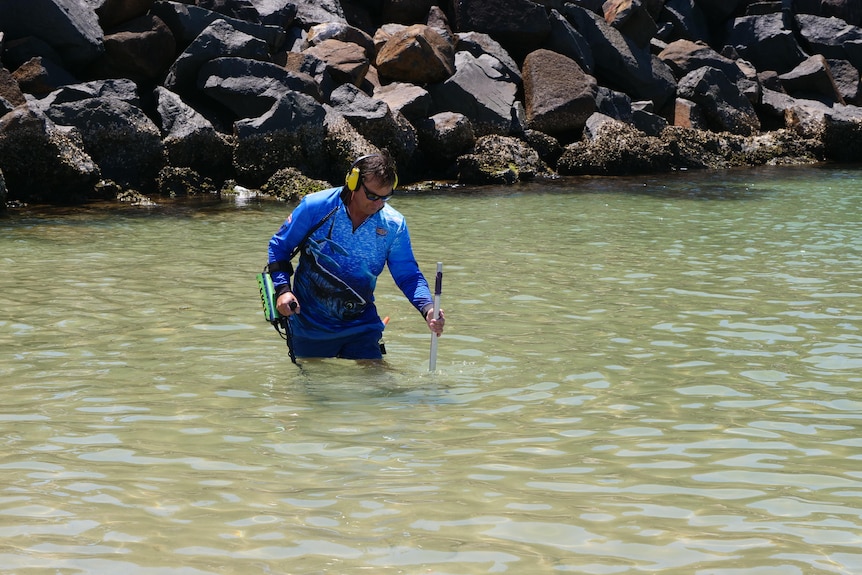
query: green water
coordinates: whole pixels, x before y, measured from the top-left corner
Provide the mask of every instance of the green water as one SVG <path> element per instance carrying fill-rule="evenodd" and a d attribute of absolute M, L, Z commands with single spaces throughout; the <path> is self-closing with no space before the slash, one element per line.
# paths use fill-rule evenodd
<path fill-rule="evenodd" d="M 478 574 L 862 574 L 862 235 L 862 170 L 808 167 L 683 174 L 641 179 L 578 179 L 508 188 L 405 194 L 392 202 L 408 219 L 418 260 L 429 277 L 442 260 L 447 332 L 439 342 L 436 373 L 428 373 L 430 334 L 385 272 L 379 281 L 378 308 L 392 319 L 386 331 L 387 363 L 373 368 L 330 359 L 293 367 L 281 339 L 263 319 L 254 276 L 265 262 L 267 241 L 290 211 L 285 204 L 253 201 L 121 210 L 19 211 L 0 219 L 0 446 L 0 575 Z"/>

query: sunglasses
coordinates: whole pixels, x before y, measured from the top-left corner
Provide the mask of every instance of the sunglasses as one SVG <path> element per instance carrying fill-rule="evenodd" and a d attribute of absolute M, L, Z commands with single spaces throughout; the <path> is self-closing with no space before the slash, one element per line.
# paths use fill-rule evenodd
<path fill-rule="evenodd" d="M 361 186 L 364 190 L 365 196 L 369 201 L 374 202 L 380 200 L 384 202 L 388 202 L 394 194 L 394 190 L 390 194 L 384 195 L 378 195 L 370 192 L 363 182 Z"/>

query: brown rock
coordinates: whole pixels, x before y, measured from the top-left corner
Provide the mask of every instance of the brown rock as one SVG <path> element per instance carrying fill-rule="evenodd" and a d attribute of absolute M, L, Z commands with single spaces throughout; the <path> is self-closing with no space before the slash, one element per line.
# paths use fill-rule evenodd
<path fill-rule="evenodd" d="M 689 100 L 682 98 L 676 98 L 674 108 L 673 125 L 678 127 L 691 129 L 704 130 L 708 129 L 706 119 L 697 104 Z"/>
<path fill-rule="evenodd" d="M 645 47 L 649 45 L 650 40 L 657 32 L 658 28 L 647 8 L 640 0 L 607 0 L 603 6 L 605 20 L 625 36 L 633 40 L 638 46 Z"/>
<path fill-rule="evenodd" d="M 430 26 L 417 24 L 392 34 L 379 51 L 376 60 L 376 67 L 382 79 L 413 83 L 418 85 L 441 82 L 453 75 L 455 71 L 454 54 L 454 47 Z"/>
<path fill-rule="evenodd" d="M 6 68 L 0 67 L 0 98 L 4 99 L 14 106 L 22 105 L 26 100 L 23 93 L 14 77 L 12 75 Z"/>
<path fill-rule="evenodd" d="M 156 80 L 162 76 L 176 57 L 176 44 L 173 34 L 163 21 L 155 16 L 145 15 L 126 23 L 104 37 L 105 52 L 94 65 L 90 73 L 96 78 L 126 78 L 138 81 Z"/>
<path fill-rule="evenodd" d="M 525 59 L 522 72 L 525 98 L 526 118 L 528 128 L 551 134 L 556 134 L 581 130 L 589 116 L 596 111 L 597 81 L 591 76 L 586 74 L 575 61 L 558 53 L 540 49 L 528 55 Z"/>
<path fill-rule="evenodd" d="M 344 42 L 333 39 L 327 39 L 315 46 L 308 48 L 304 52 L 316 57 L 325 62 L 327 70 L 338 84 L 348 83 L 358 87 L 362 83 L 368 70 L 370 63 L 362 46 L 351 42 Z"/>

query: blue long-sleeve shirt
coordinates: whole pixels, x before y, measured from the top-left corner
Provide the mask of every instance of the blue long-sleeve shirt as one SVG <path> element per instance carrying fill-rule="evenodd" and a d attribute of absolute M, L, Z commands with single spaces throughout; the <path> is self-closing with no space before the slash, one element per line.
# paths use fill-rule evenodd
<path fill-rule="evenodd" d="M 301 306 L 301 313 L 290 317 L 291 325 L 297 335 L 308 338 L 326 339 L 334 334 L 347 335 L 375 326 L 382 330 L 383 324 L 377 312 L 373 294 L 378 277 L 386 266 L 400 289 L 420 313 L 434 303 L 428 284 L 415 259 L 405 219 L 399 212 L 387 204 L 354 230 L 342 196 L 343 188 L 337 187 L 306 195 L 269 242 L 269 262 L 285 262 L 310 230 L 334 209 L 334 213 L 308 238 L 301 250 L 292 289 Z M 290 286 L 289 272 L 277 271 L 272 274 L 273 284 L 279 294 Z"/>

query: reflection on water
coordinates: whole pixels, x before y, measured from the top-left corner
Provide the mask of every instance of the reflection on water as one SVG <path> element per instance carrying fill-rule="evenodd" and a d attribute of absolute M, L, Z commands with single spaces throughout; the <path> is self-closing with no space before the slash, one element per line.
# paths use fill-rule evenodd
<path fill-rule="evenodd" d="M 4 449 L 0 465 L 0 574 L 172 574 L 545 573 L 790 574 L 862 572 L 862 443 L 858 431 L 862 417 L 861 261 L 859 171 L 811 168 L 686 174 L 640 179 L 580 179 L 501 189 L 398 196 L 397 207 L 407 215 L 420 263 L 428 274 L 443 260 L 447 333 L 439 344 L 436 374 L 427 371 L 430 338 L 417 315 L 385 276 L 379 281 L 378 306 L 388 316 L 386 365 L 370 367 L 332 360 L 291 365 L 283 343 L 262 318 L 254 276 L 265 260 L 267 241 L 290 209 L 280 204 L 247 202 L 239 207 L 170 208 L 106 215 L 95 212 L 14 214 L 0 220 L 0 373 L 5 391 L 0 423 Z"/>

